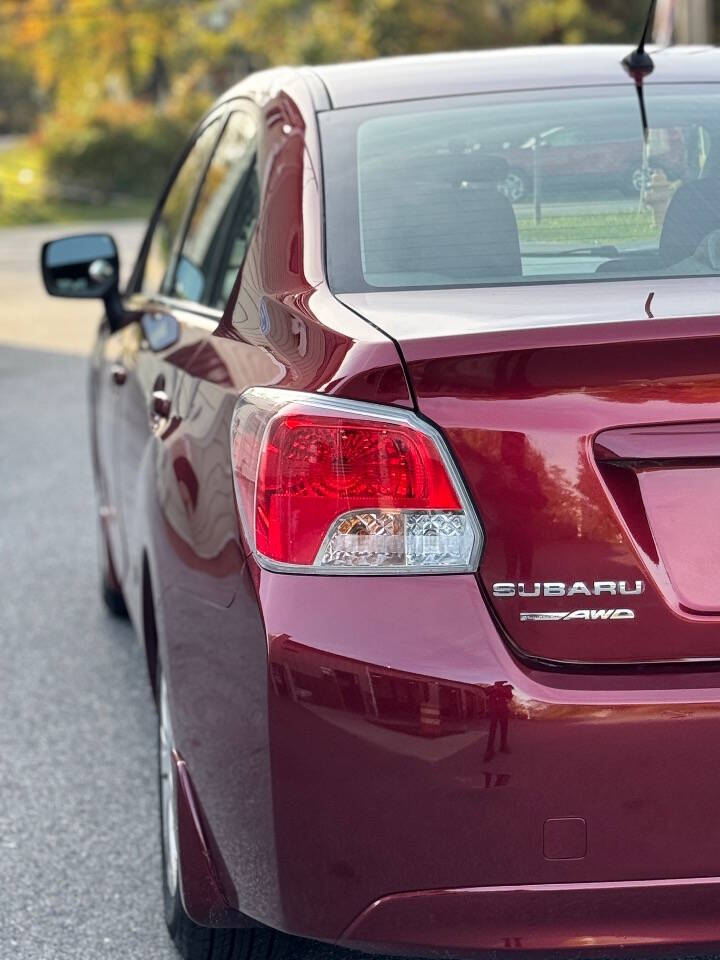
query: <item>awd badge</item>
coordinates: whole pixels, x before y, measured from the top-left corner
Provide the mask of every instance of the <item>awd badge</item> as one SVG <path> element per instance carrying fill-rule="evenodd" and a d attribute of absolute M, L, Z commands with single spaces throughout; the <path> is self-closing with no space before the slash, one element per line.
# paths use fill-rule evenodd
<path fill-rule="evenodd" d="M 635 614 L 633 610 L 624 608 L 606 609 L 581 609 L 568 612 L 520 612 L 520 621 L 554 621 L 577 620 L 589 621 L 602 620 L 628 620 L 635 619 Z"/>

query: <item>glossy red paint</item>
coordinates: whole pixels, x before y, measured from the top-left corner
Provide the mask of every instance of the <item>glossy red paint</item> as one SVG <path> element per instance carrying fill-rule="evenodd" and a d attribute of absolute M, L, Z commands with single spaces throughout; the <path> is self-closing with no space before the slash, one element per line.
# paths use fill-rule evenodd
<path fill-rule="evenodd" d="M 545 908 L 545 886 L 614 883 L 713 876 L 720 841 L 713 822 L 720 780 L 715 769 L 697 761 L 718 719 L 718 675 L 627 675 L 530 673 L 512 659 L 471 576 L 438 578 L 430 591 L 418 578 L 348 580 L 342 592 L 329 591 L 321 578 L 298 578 L 261 573 L 259 594 L 269 638 L 271 685 L 269 703 L 275 825 L 283 914 L 269 920 L 329 938 L 338 937 L 341 914 L 360 916 L 380 884 L 384 890 L 376 899 L 409 890 L 536 887 Z M 500 936 L 491 916 L 474 913 L 474 938 L 439 914 L 431 925 L 427 913 L 411 939 L 400 913 L 395 937 L 367 930 L 370 942 L 503 950 L 505 937 L 526 936 L 522 916 Z M 546 820 L 581 817 L 587 823 L 587 854 L 577 859 L 547 859 L 542 841 Z M 560 921 L 544 930 L 546 947 L 567 948 Z M 604 907 L 598 903 L 597 931 L 589 898 L 587 936 L 599 935 Z M 362 628 L 347 629 L 355 610 L 363 610 Z M 403 635 L 398 638 L 397 611 L 402 611 Z M 499 687 L 511 692 L 510 699 L 495 694 Z M 629 772 L 641 763 L 642 778 Z M 393 923 L 392 902 L 384 915 Z M 314 611 L 322 606 L 322 627 Z"/>
<path fill-rule="evenodd" d="M 345 931 L 344 940 L 364 948 L 369 941 L 384 950 L 405 949 L 407 944 L 437 943 L 439 956 L 443 948 L 470 956 L 501 951 L 534 956 L 564 951 L 572 955 L 611 957 L 647 954 L 647 944 L 652 943 L 654 952 L 671 956 L 691 944 L 698 950 L 716 949 L 719 941 L 716 919 L 720 880 L 699 880 L 683 882 L 663 881 L 628 884 L 551 884 L 534 887 L 510 887 L 431 891 L 400 894 L 377 901 Z M 662 943 L 658 944 L 658 918 L 662 918 Z"/>
<path fill-rule="evenodd" d="M 218 851 L 212 851 L 208 845 L 208 832 L 203 823 L 203 819 L 185 761 L 175 752 L 173 756 L 177 807 L 179 846 L 178 854 L 182 863 L 181 884 L 181 897 L 186 911 L 199 923 L 209 926 L 244 926 L 248 921 L 237 911 L 230 909 L 223 890 L 223 881 L 227 883 L 226 878 L 218 875 L 222 865 L 222 859 Z"/>
<path fill-rule="evenodd" d="M 456 291 L 443 298 L 447 332 L 428 338 L 425 320 L 439 305 L 438 293 L 346 295 L 342 299 L 394 336 L 402 346 L 421 412 L 444 429 L 480 510 L 487 535 L 479 574 L 488 596 L 497 582 L 522 583 L 524 596 L 492 600 L 508 641 L 520 654 L 551 662 L 600 663 L 717 660 L 720 648 L 720 591 L 711 574 L 720 559 L 714 504 L 719 483 L 718 406 L 720 399 L 720 338 L 715 310 L 718 282 L 697 282 L 686 294 L 668 281 L 654 281 L 654 319 L 642 319 L 649 283 L 636 281 L 539 287 L 530 292 L 516 288 Z M 564 611 L 578 606 L 578 597 L 543 596 L 538 584 L 623 580 L 631 591 L 638 580 L 646 585 L 640 597 L 602 593 L 583 603 L 587 607 L 626 607 L 630 598 L 635 620 L 587 622 L 578 631 L 550 621 L 519 621 L 522 611 Z M 527 324 L 531 308 L 543 319 L 535 328 Z"/>
<path fill-rule="evenodd" d="M 383 63 L 360 85 L 358 68 L 326 67 L 321 76 L 277 70 L 247 80 L 214 108 L 221 113 L 248 99 L 259 115 L 260 219 L 224 312 L 145 294 L 138 283 L 127 293 L 121 329 L 101 331 L 91 374 L 96 477 L 114 570 L 140 636 L 158 638 L 178 754 L 182 887 L 186 910 L 197 923 L 227 925 L 253 920 L 298 934 L 398 952 L 608 952 L 622 948 L 688 953 L 717 944 L 720 767 L 714 760 L 720 729 L 720 597 L 713 577 L 720 540 L 715 504 L 720 388 L 720 280 L 613 281 L 560 286 L 333 296 L 323 278 L 321 164 L 315 111 L 403 94 L 415 83 L 417 96 L 548 83 L 556 76 L 555 53 L 534 52 Z M 486 541 L 477 575 L 374 577 L 293 576 L 259 569 L 238 526 L 230 456 L 230 422 L 238 394 L 258 384 L 415 409 L 442 429 L 482 520 Z M 584 606 L 633 606 L 634 621 L 566 623 L 520 622 L 520 612 L 577 608 L 578 597 L 492 597 L 494 583 L 645 583 L 639 595 L 581 597 Z M 576 82 L 614 78 L 621 51 L 568 52 L 563 78 L 580 64 Z M 177 322 L 177 342 L 154 350 L 141 322 L 148 315 Z M 717 69 L 717 54 L 687 58 L 696 80 Z M 153 390 L 169 396 L 170 410 L 152 407 Z M 707 523 L 692 525 L 699 504 Z"/>

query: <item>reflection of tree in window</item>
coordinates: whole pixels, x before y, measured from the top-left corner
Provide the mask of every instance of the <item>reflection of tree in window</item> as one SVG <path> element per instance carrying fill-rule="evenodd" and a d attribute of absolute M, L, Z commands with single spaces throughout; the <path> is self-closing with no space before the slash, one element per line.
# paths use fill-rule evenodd
<path fill-rule="evenodd" d="M 215 305 L 222 310 L 229 297 L 238 271 L 243 264 L 250 240 L 252 236 L 257 219 L 259 206 L 259 186 L 254 170 L 241 200 L 241 205 L 235 220 L 235 231 L 231 238 L 229 253 L 226 265 L 220 276 L 220 284 Z"/>
<path fill-rule="evenodd" d="M 143 290 L 149 293 L 155 293 L 161 290 L 169 266 L 173 248 L 176 243 L 200 177 L 207 163 L 218 133 L 219 126 L 217 122 L 209 125 L 197 139 L 171 187 L 153 231 L 144 271 Z"/>
<path fill-rule="evenodd" d="M 172 295 L 179 298 L 212 305 L 224 305 L 244 256 L 257 219 L 259 193 L 254 164 L 256 127 L 251 117 L 242 111 L 231 115 L 211 162 L 189 222 L 171 290 Z"/>

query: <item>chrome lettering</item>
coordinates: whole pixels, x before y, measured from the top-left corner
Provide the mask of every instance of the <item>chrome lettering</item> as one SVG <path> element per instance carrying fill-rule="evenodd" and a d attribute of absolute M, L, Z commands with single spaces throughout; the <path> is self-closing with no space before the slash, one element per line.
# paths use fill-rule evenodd
<path fill-rule="evenodd" d="M 523 583 L 518 583 L 518 588 L 517 595 L 520 597 L 539 597 L 541 589 L 541 584 L 537 582 L 533 584 L 533 588 L 532 592 L 528 592 L 525 588 L 527 586 Z"/>
<path fill-rule="evenodd" d="M 633 589 L 629 588 L 626 581 L 618 581 L 618 592 L 622 595 L 639 595 L 643 593 L 645 588 L 644 582 L 640 580 L 635 580 Z"/>
<path fill-rule="evenodd" d="M 630 609 L 601 609 L 582 609 L 571 611 L 558 611 L 546 612 L 524 611 L 520 612 L 520 621 L 525 622 L 547 622 L 570 621 L 622 620 L 635 619 L 635 612 Z"/>
<path fill-rule="evenodd" d="M 579 594 L 586 596 L 591 596 L 591 591 L 585 583 L 581 582 L 574 582 L 567 591 L 567 596 L 573 596 Z"/>
<path fill-rule="evenodd" d="M 594 584 L 594 591 L 595 595 L 599 595 L 603 593 L 607 593 L 611 595 L 616 595 L 617 591 L 617 582 L 611 581 L 596 581 Z"/>
<path fill-rule="evenodd" d="M 514 583 L 495 583 L 493 586 L 493 597 L 515 597 L 516 588 Z"/>
<path fill-rule="evenodd" d="M 641 580 L 629 581 L 595 581 L 591 583 L 580 581 L 575 581 L 569 584 L 560 581 L 506 582 L 500 582 L 493 584 L 492 589 L 493 596 L 497 598 L 536 598 L 542 596 L 548 597 L 599 596 L 606 594 L 612 596 L 637 596 L 645 592 L 645 582 Z"/>
<path fill-rule="evenodd" d="M 565 596 L 566 592 L 566 584 L 559 582 L 545 582 L 543 592 L 545 597 L 554 597 Z"/>

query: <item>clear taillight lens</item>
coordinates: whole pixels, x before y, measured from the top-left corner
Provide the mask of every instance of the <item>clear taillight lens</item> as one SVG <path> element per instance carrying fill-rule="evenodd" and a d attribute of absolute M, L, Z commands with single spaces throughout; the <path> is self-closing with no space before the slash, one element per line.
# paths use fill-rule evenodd
<path fill-rule="evenodd" d="M 245 535 L 261 565 L 274 569 L 321 573 L 445 573 L 475 570 L 481 546 L 481 530 L 459 476 L 439 434 L 413 414 L 388 408 L 258 387 L 245 392 L 236 404 L 231 431 L 232 457 L 237 500 Z"/>

